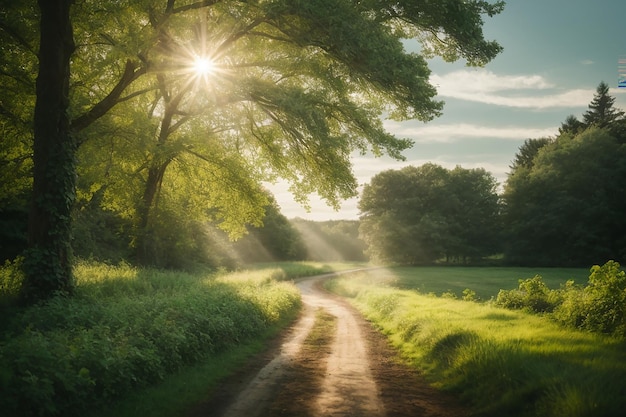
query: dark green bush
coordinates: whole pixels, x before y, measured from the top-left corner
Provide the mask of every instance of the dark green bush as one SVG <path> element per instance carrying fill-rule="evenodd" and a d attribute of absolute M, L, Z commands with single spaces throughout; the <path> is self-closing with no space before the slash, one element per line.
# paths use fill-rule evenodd
<path fill-rule="evenodd" d="M 495 301 L 495 305 L 510 309 L 525 309 L 536 313 L 551 312 L 560 302 L 558 294 L 548 288 L 541 276 L 537 275 L 532 278 L 521 280 L 520 278 L 518 289 L 512 290 L 500 290 Z"/>
<path fill-rule="evenodd" d="M 498 306 L 510 309 L 525 309 L 532 312 L 549 313 L 551 317 L 562 324 L 570 327 L 622 337 L 626 337 L 626 272 L 620 269 L 620 264 L 614 261 L 609 261 L 602 266 L 596 265 L 591 268 L 587 286 L 576 285 L 573 281 L 569 281 L 558 290 L 550 290 L 539 275 L 529 279 L 519 281 L 519 289 L 511 290 L 500 290 L 494 302 Z"/>
<path fill-rule="evenodd" d="M 620 269 L 620 264 L 614 261 L 610 261 L 602 266 L 592 266 L 588 284 L 583 288 L 568 284 L 565 289 L 562 303 L 556 310 L 554 315 L 555 319 L 565 324 L 590 331 L 599 332 L 621 336 L 626 336 L 626 273 Z"/>

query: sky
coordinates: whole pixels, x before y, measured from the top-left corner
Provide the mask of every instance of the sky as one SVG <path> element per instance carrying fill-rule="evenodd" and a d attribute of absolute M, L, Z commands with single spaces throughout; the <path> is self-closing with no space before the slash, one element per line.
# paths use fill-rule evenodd
<path fill-rule="evenodd" d="M 379 171 L 398 169 L 408 165 L 418 166 L 430 161 L 452 170 L 457 165 L 468 169 L 481 167 L 490 172 L 502 186 L 516 153 L 526 138 L 555 137 L 561 124 L 570 113 L 581 119 L 600 82 L 604 81 L 611 87 L 610 94 L 616 98 L 616 107 L 626 110 L 626 88 L 618 88 L 618 58 L 626 56 L 626 26 L 622 11 L 624 4 L 622 0 L 508 0 L 503 12 L 491 18 L 485 17 L 483 28 L 486 39 L 500 42 L 505 50 L 483 68 L 466 67 L 464 60 L 449 64 L 438 58 L 430 60 L 431 82 L 438 90 L 437 99 L 445 101 L 443 115 L 430 122 L 383 120 L 386 130 L 399 137 L 412 139 L 416 144 L 404 153 L 406 161 L 397 161 L 387 157 L 377 158 L 355 155 L 352 159 L 354 173 L 360 185 L 368 183 Z M 269 187 L 274 194 L 283 214 L 289 219 L 297 217 L 319 221 L 359 218 L 358 197 L 343 202 L 340 210 L 335 211 L 315 195 L 310 196 L 310 212 L 294 201 L 285 184 L 279 183 Z M 417 50 L 417 44 L 406 42 L 406 50 Z"/>

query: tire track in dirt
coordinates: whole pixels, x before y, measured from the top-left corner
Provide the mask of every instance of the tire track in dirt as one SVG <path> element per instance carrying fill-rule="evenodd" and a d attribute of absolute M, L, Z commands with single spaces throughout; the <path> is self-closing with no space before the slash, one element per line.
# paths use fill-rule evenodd
<path fill-rule="evenodd" d="M 305 339 L 313 326 L 315 319 L 315 311 L 320 308 L 337 317 L 337 331 L 327 359 L 327 366 L 320 394 L 312 407 L 316 415 L 325 416 L 355 416 L 366 417 L 385 416 L 383 403 L 380 399 L 376 384 L 370 371 L 365 342 L 361 336 L 359 327 L 351 311 L 339 303 L 315 285 L 321 280 L 329 276 L 325 275 L 302 280 L 296 283 L 302 294 L 304 312 L 281 348 L 280 354 L 264 367 L 242 392 L 237 397 L 234 402 L 224 413 L 222 417 L 260 417 L 270 405 L 275 394 L 279 389 L 289 367 L 293 365 Z"/>
<path fill-rule="evenodd" d="M 368 417 L 385 416 L 384 406 L 380 398 L 377 386 L 372 375 L 366 344 L 356 320 L 352 311 L 325 292 L 317 287 L 320 278 L 303 281 L 298 285 L 301 291 L 304 303 L 311 306 L 324 309 L 337 318 L 337 330 L 334 341 L 331 346 L 331 352 L 327 360 L 326 373 L 321 392 L 316 401 L 319 416 L 353 416 Z"/>
<path fill-rule="evenodd" d="M 416 371 L 401 363 L 386 339 L 352 307 L 341 298 L 322 290 L 320 283 L 335 273 L 300 280 L 297 285 L 301 292 L 304 306 L 301 317 L 282 338 L 281 345 L 265 353 L 220 387 L 211 400 L 192 409 L 186 417 L 410 417 L 465 417 L 469 414 L 454 397 L 431 388 Z M 319 345 L 304 345 L 315 323 L 316 313 L 320 309 L 335 317 L 336 332 L 332 337 L 318 337 Z"/>

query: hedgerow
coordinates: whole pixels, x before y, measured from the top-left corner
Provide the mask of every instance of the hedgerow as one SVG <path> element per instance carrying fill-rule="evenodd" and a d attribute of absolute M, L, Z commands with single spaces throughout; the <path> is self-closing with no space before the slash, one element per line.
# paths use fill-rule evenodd
<path fill-rule="evenodd" d="M 186 274 L 134 269 L 128 266 L 112 267 L 99 266 L 78 271 L 79 284 L 74 298 L 56 297 L 47 302 L 22 310 L 15 310 L 13 316 L 5 322 L 0 345 L 0 408 L 9 415 L 30 416 L 79 416 L 88 407 L 97 407 L 130 391 L 162 380 L 166 375 L 260 334 L 270 326 L 295 314 L 300 304 L 299 294 L 293 285 L 266 278 L 272 271 L 258 272 L 248 278 L 200 277 Z"/>
<path fill-rule="evenodd" d="M 494 301 L 495 305 L 511 309 L 523 309 L 534 312 L 543 313 L 550 313 L 550 317 L 562 324 L 570 327 L 622 337 L 626 337 L 626 272 L 620 269 L 620 264 L 614 261 L 609 261 L 602 266 L 596 265 L 591 268 L 588 282 L 586 286 L 576 285 L 573 281 L 569 281 L 559 289 L 549 289 L 538 275 L 530 279 L 520 280 L 518 289 L 510 290 L 501 290 Z"/>

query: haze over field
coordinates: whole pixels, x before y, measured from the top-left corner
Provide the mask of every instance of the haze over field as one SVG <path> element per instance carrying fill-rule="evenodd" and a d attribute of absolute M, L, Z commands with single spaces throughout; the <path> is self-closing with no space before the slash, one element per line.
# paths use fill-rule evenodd
<path fill-rule="evenodd" d="M 525 139 L 553 136 L 569 114 L 580 117 L 593 97 L 597 85 L 603 80 L 611 87 L 610 94 L 616 98 L 615 107 L 626 109 L 626 89 L 618 87 L 618 58 L 626 54 L 625 31 L 620 13 L 621 1 L 552 0 L 548 3 L 538 0 L 508 1 L 503 13 L 485 21 L 484 30 L 487 38 L 497 40 L 505 50 L 484 68 L 465 68 L 465 62 L 447 63 L 438 58 L 428 61 L 432 71 L 431 83 L 438 87 L 439 99 L 446 101 L 442 116 L 426 124 L 416 121 L 398 122 L 387 120 L 384 127 L 396 136 L 412 138 L 415 147 L 405 153 L 407 160 L 402 163 L 386 157 L 377 159 L 366 156 L 354 155 L 353 162 L 355 173 L 361 184 L 369 182 L 371 177 L 381 171 L 432 162 L 450 169 L 459 164 L 465 168 L 484 167 L 503 183 L 514 155 Z M 275 195 L 283 213 L 287 218 L 300 217 L 313 220 L 358 219 L 357 198 L 345 201 L 338 212 L 312 195 L 310 213 L 294 201 L 286 186 L 280 183 L 269 187 Z M 416 48 L 416 44 L 407 44 L 407 49 Z"/>

